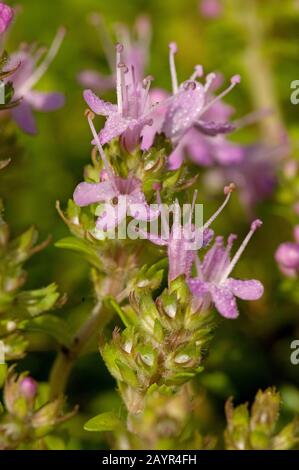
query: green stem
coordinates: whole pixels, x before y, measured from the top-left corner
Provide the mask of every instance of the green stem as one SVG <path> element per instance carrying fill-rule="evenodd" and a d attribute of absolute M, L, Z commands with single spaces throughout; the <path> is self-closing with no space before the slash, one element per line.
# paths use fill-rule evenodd
<path fill-rule="evenodd" d="M 265 119 L 261 119 L 259 123 L 263 140 L 267 143 L 281 144 L 283 128 L 283 124 L 276 93 L 273 78 L 273 73 L 271 61 L 264 51 L 265 37 L 264 26 L 259 16 L 257 9 L 257 5 L 255 0 L 248 0 L 244 9 L 243 1 L 240 9 L 242 24 L 246 27 L 248 44 L 247 49 L 244 55 L 244 60 L 254 105 L 257 110 L 267 109 L 271 110 L 271 115 Z"/>
<path fill-rule="evenodd" d="M 111 313 L 105 309 L 101 298 L 93 308 L 87 320 L 80 328 L 74 336 L 70 347 L 66 349 L 62 349 L 58 355 L 52 367 L 50 375 L 50 389 L 49 398 L 53 399 L 65 392 L 68 380 L 74 365 L 84 349 L 96 332 L 103 330 L 103 329 L 111 319 Z M 113 279 L 106 279 L 106 284 L 103 289 L 104 293 L 104 297 L 110 295 L 115 296 L 123 289 L 123 281 L 121 276 L 118 276 Z"/>

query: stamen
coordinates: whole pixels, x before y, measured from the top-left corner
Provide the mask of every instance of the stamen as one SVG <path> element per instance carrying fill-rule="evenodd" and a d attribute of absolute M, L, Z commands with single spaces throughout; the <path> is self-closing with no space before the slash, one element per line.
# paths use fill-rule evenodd
<path fill-rule="evenodd" d="M 199 78 L 203 76 L 204 74 L 203 66 L 201 65 L 196 65 L 194 69 L 194 71 L 190 78 L 190 81 L 194 81 L 197 78 Z"/>
<path fill-rule="evenodd" d="M 154 77 L 150 75 L 149 76 L 144 78 L 142 82 L 142 83 L 144 90 L 142 102 L 142 108 L 141 113 L 145 109 L 149 94 L 150 86 L 151 88 L 151 83 L 154 79 Z"/>
<path fill-rule="evenodd" d="M 93 123 L 94 115 L 90 110 L 87 110 L 85 114 L 87 118 L 91 131 L 103 162 L 106 171 L 109 176 L 111 184 L 113 184 L 114 179 L 114 175 L 111 168 L 109 164 L 105 153 L 101 144 Z"/>
<path fill-rule="evenodd" d="M 32 74 L 24 83 L 19 91 L 20 94 L 24 94 L 33 88 L 33 87 L 41 78 L 47 70 L 49 66 L 57 54 L 64 38 L 66 30 L 64 27 L 59 28 L 55 37 L 50 47 L 46 56 L 42 62 L 35 70 Z"/>
<path fill-rule="evenodd" d="M 241 245 L 235 254 L 232 260 L 227 268 L 223 274 L 220 283 L 224 282 L 233 270 L 235 266 L 239 260 L 242 254 L 256 230 L 261 227 L 262 223 L 261 219 L 257 219 L 251 224 L 251 228 Z"/>
<path fill-rule="evenodd" d="M 169 45 L 169 60 L 171 77 L 172 85 L 172 91 L 175 95 L 178 91 L 178 82 L 175 64 L 174 56 L 177 52 L 177 46 L 175 42 L 171 42 Z"/>
<path fill-rule="evenodd" d="M 189 226 L 191 226 L 193 214 L 194 212 L 196 201 L 198 193 L 198 190 L 195 190 L 193 196 L 192 200 L 191 209 L 189 217 Z"/>
<path fill-rule="evenodd" d="M 231 79 L 231 83 L 229 87 L 213 99 L 203 108 L 202 113 L 202 114 L 208 110 L 208 109 L 227 95 L 236 85 L 240 83 L 241 79 L 239 75 L 234 75 Z"/>
<path fill-rule="evenodd" d="M 235 189 L 235 187 L 234 183 L 229 184 L 231 185 L 225 187 L 224 189 L 224 193 L 226 196 L 225 200 L 224 201 L 220 207 L 218 209 L 204 225 L 203 228 L 203 230 L 207 229 L 214 221 L 226 206 L 230 198 L 232 193 Z"/>
<path fill-rule="evenodd" d="M 204 88 L 205 92 L 208 92 L 212 84 L 216 78 L 216 74 L 214 73 L 209 73 L 206 78 L 206 82 Z"/>
<path fill-rule="evenodd" d="M 116 83 L 117 101 L 118 111 L 121 115 L 123 111 L 122 88 L 122 74 L 120 66 L 121 62 L 121 55 L 123 51 L 123 45 L 119 43 L 117 44 L 116 45 Z"/>

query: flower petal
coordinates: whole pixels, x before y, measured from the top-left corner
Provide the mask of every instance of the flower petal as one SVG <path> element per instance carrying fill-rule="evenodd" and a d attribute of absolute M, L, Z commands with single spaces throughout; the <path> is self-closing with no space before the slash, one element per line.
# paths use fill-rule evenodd
<path fill-rule="evenodd" d="M 219 134 L 226 134 L 231 132 L 235 130 L 235 126 L 232 124 L 227 122 L 221 123 L 222 122 L 206 121 L 199 121 L 196 123 L 196 127 L 199 131 L 208 136 L 215 136 Z"/>
<path fill-rule="evenodd" d="M 88 90 L 84 90 L 83 95 L 86 102 L 91 109 L 91 110 L 97 114 L 105 116 L 108 116 L 113 113 L 117 113 L 117 106 L 113 104 L 100 99 L 100 98 L 89 89 Z"/>
<path fill-rule="evenodd" d="M 108 181 L 105 181 L 100 183 L 93 183 L 81 182 L 75 189 L 73 196 L 73 198 L 76 204 L 81 207 L 86 206 L 93 203 L 103 201 L 108 201 L 112 199 L 112 198 L 116 196 L 116 192 Z"/>
<path fill-rule="evenodd" d="M 188 279 L 188 283 L 191 293 L 197 297 L 202 297 L 207 294 L 209 293 L 209 284 L 205 282 L 198 278 Z"/>
<path fill-rule="evenodd" d="M 205 96 L 203 88 L 204 87 L 198 86 L 194 89 L 189 88 L 188 90 L 183 89 L 176 94 L 170 99 L 170 103 L 167 110 L 162 130 L 168 138 L 176 141 L 178 139 L 196 122 L 199 117 L 205 101 Z"/>
<path fill-rule="evenodd" d="M 35 109 L 41 111 L 53 111 L 60 108 L 64 105 L 65 101 L 65 97 L 62 93 L 54 92 L 41 92 L 31 91 L 26 94 L 26 99 L 31 105 Z"/>
<path fill-rule="evenodd" d="M 35 119 L 30 106 L 28 102 L 24 99 L 23 100 L 17 107 L 11 109 L 11 111 L 12 117 L 21 129 L 25 132 L 29 134 L 36 134 L 37 132 L 36 124 Z"/>
<path fill-rule="evenodd" d="M 112 76 L 105 76 L 95 71 L 91 70 L 82 70 L 78 75 L 78 80 L 80 84 L 87 88 L 93 89 L 99 92 L 103 92 L 114 88 L 115 84 L 115 78 Z"/>
<path fill-rule="evenodd" d="M 226 318 L 233 319 L 237 318 L 239 314 L 237 307 L 235 298 L 232 292 L 228 287 L 224 286 L 219 287 L 214 284 L 211 284 L 210 289 L 211 295 L 216 308 L 221 315 Z"/>
<path fill-rule="evenodd" d="M 110 114 L 106 121 L 104 128 L 100 131 L 99 136 L 101 144 L 103 145 L 110 141 L 116 137 L 117 137 L 127 130 L 131 122 L 131 119 L 123 118 L 119 113 Z"/>
<path fill-rule="evenodd" d="M 257 280 L 241 280 L 230 278 L 224 283 L 232 292 L 236 296 L 244 300 L 257 300 L 263 295 L 264 289 L 263 285 Z"/>

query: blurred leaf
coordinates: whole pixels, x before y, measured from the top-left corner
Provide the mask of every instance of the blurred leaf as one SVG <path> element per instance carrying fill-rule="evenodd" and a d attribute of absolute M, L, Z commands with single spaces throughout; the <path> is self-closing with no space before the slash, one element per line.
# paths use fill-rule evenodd
<path fill-rule="evenodd" d="M 85 423 L 84 428 L 87 431 L 95 432 L 112 431 L 119 431 L 123 425 L 120 419 L 112 412 L 107 412 L 96 416 Z"/>

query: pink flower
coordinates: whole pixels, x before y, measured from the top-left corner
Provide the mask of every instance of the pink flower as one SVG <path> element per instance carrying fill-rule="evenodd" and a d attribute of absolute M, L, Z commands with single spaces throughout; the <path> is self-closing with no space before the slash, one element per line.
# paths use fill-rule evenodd
<path fill-rule="evenodd" d="M 3 34 L 8 28 L 14 16 L 14 10 L 10 7 L 4 3 L 0 2 L 0 34 Z"/>
<path fill-rule="evenodd" d="M 147 239 L 153 243 L 160 246 L 167 246 L 167 251 L 169 266 L 168 278 L 169 282 L 181 275 L 185 275 L 188 280 L 190 278 L 192 266 L 196 257 L 196 253 L 199 248 L 207 246 L 213 236 L 213 232 L 209 227 L 222 211 L 228 202 L 234 189 L 234 185 L 232 184 L 224 189 L 226 197 L 223 203 L 219 208 L 202 227 L 195 227 L 192 223 L 192 216 L 194 209 L 197 193 L 195 192 L 192 206 L 187 223 L 183 225 L 180 220 L 181 212 L 177 201 L 174 205 L 174 215 L 171 230 L 168 227 L 168 221 L 165 220 L 165 214 L 163 209 L 159 191 L 158 192 L 158 201 L 160 208 L 162 223 L 163 236 L 158 236 L 157 234 L 145 233 L 141 230 L 138 231 Z"/>
<path fill-rule="evenodd" d="M 294 236 L 295 242 L 286 242 L 281 244 L 278 248 L 275 254 L 275 258 L 277 262 L 282 273 L 289 277 L 296 277 L 299 273 L 299 225 L 296 225 L 294 231 Z"/>
<path fill-rule="evenodd" d="M 226 318 L 234 319 L 239 315 L 238 311 L 235 296 L 244 300 L 257 300 L 263 295 L 263 286 L 258 280 L 240 280 L 229 277 L 253 234 L 263 223 L 259 220 L 255 220 L 251 225 L 251 229 L 231 261 L 230 260 L 230 254 L 235 235 L 230 236 L 226 247 L 223 246 L 223 237 L 217 237 L 214 244 L 207 253 L 202 262 L 197 262 L 197 277 L 188 281 L 189 286 L 197 301 L 197 307 L 203 310 L 209 307 L 212 301 L 219 313 Z"/>
<path fill-rule="evenodd" d="M 96 228 L 105 231 L 111 229 L 120 224 L 127 214 L 139 220 L 151 220 L 158 216 L 158 212 L 150 208 L 147 203 L 142 188 L 141 181 L 134 177 L 124 178 L 115 175 L 110 166 L 100 142 L 97 134 L 92 122 L 92 117 L 89 113 L 88 119 L 94 138 L 104 165 L 105 169 L 102 173 L 102 181 L 98 183 L 81 182 L 75 189 L 73 197 L 76 204 L 82 207 L 99 202 L 112 202 L 116 205 L 121 199 L 125 197 L 125 205 L 115 214 L 111 216 L 105 212 L 97 219 Z"/>
<path fill-rule="evenodd" d="M 116 47 L 116 72 L 117 82 L 116 86 L 117 100 L 117 105 L 102 100 L 98 97 L 90 90 L 84 90 L 84 96 L 85 100 L 94 113 L 107 117 L 104 128 L 100 131 L 99 136 L 100 143 L 103 145 L 116 137 L 121 136 L 121 140 L 122 144 L 127 151 L 131 151 L 139 144 L 144 126 L 153 124 L 153 120 L 150 115 L 151 107 L 149 92 L 151 81 L 151 77 L 144 79 L 142 83 L 137 81 L 135 75 L 134 68 L 129 69 L 127 65 L 123 62 L 123 46 L 119 43 Z"/>
<path fill-rule="evenodd" d="M 240 77 L 236 75 L 232 77 L 230 86 L 216 97 L 212 96 L 211 92 L 215 87 L 220 78 L 213 73 L 207 75 L 205 84 L 200 83 L 198 80 L 203 74 L 202 66 L 197 65 L 194 72 L 188 80 L 179 85 L 176 72 L 174 57 L 177 51 L 176 43 L 171 43 L 169 56 L 173 95 L 166 102 L 164 122 L 160 129 L 172 141 L 174 148 L 173 152 L 169 157 L 169 166 L 173 169 L 178 168 L 181 164 L 186 151 L 191 149 L 193 155 L 196 161 L 209 158 L 204 147 L 206 142 L 203 136 L 210 138 L 228 133 L 236 128 L 227 121 L 232 112 L 232 108 L 228 107 L 221 102 L 222 98 L 234 88 L 240 81 Z M 222 137 L 221 144 L 225 143 L 225 139 Z M 231 143 L 229 151 L 234 146 Z M 199 154 L 205 152 L 205 156 Z M 220 151 L 221 145 L 217 146 Z"/>
<path fill-rule="evenodd" d="M 36 51 L 35 53 L 31 52 L 29 48 L 21 50 L 11 56 L 9 67 L 13 68 L 20 64 L 16 71 L 7 79 L 13 82 L 15 92 L 14 97 L 16 99 L 22 98 L 20 104 L 11 110 L 12 117 L 21 129 L 27 133 L 34 135 L 37 131 L 33 110 L 42 111 L 53 111 L 60 108 L 64 105 L 64 95 L 57 92 L 42 92 L 33 90 L 33 88 L 46 71 L 59 49 L 65 33 L 64 29 L 60 29 L 57 34 L 47 54 L 42 62 L 37 65 L 37 62 L 41 55 L 41 50 Z"/>
<path fill-rule="evenodd" d="M 221 0 L 199 0 L 199 8 L 200 12 L 205 18 L 209 18 L 211 19 L 216 18 L 220 16 L 223 10 L 223 7 L 221 3 Z"/>

